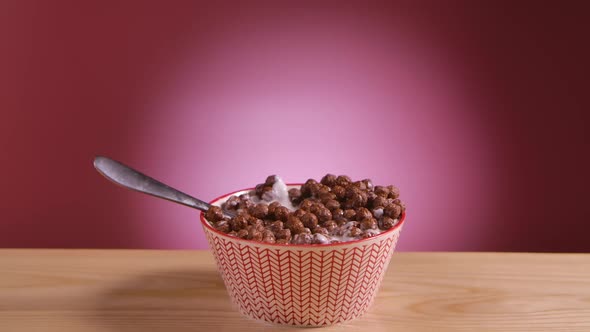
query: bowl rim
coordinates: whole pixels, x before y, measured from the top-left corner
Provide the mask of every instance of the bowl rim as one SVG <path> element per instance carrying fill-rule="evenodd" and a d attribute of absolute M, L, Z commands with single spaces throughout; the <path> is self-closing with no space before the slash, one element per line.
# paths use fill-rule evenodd
<path fill-rule="evenodd" d="M 284 244 L 270 243 L 239 238 L 234 236 L 231 236 L 216 229 L 204 218 L 205 211 L 200 211 L 200 218 L 202 225 L 211 231 L 221 236 L 231 240 L 251 244 L 259 244 L 267 246 L 273 246 L 279 248 L 311 248 L 326 247 L 324 248 L 332 247 L 355 244 L 366 242 L 373 241 L 380 237 L 385 237 L 387 234 L 395 232 L 404 224 L 406 214 L 405 210 L 401 216 L 398 223 L 392 228 L 372 237 L 361 239 L 337 243 L 319 244 L 289 244 L 291 243 Z M 209 204 L 213 204 L 215 202 L 236 194 L 240 192 L 251 191 L 256 188 L 247 188 L 245 189 L 236 190 L 218 197 L 210 201 Z M 287 186 L 300 186 L 304 183 L 286 183 Z"/>

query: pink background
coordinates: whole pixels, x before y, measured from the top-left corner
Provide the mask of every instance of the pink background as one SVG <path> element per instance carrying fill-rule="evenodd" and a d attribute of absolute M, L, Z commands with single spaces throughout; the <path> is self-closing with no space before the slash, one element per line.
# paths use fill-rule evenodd
<path fill-rule="evenodd" d="M 196 211 L 118 188 L 100 177 L 91 166 L 95 153 L 116 158 L 182 190 L 207 200 L 233 190 L 251 186 L 274 173 L 293 183 L 330 172 L 399 186 L 408 207 L 408 220 L 399 245 L 400 250 L 590 251 L 588 195 L 589 184 L 588 89 L 588 11 L 571 1 L 542 6 L 534 2 L 430 1 L 394 3 L 296 2 L 204 5 L 190 1 L 12 1 L 0 3 L 0 142 L 1 148 L 0 247 L 206 248 Z"/>

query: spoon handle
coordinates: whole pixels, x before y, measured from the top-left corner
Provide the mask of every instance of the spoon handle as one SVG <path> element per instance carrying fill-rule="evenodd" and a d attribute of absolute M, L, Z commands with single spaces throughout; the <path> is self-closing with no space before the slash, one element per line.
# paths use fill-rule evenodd
<path fill-rule="evenodd" d="M 121 163 L 103 156 L 97 156 L 94 160 L 94 166 L 98 172 L 113 182 L 127 188 L 140 192 L 175 202 L 207 212 L 211 205 L 175 189 Z"/>

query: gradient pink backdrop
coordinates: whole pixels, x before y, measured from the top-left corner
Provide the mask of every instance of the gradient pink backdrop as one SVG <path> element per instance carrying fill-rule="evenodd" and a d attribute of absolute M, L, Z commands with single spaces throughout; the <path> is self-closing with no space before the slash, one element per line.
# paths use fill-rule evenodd
<path fill-rule="evenodd" d="M 196 211 L 118 188 L 99 177 L 90 164 L 95 154 L 107 155 L 131 165 L 195 196 L 210 199 L 226 192 L 250 186 L 275 173 L 294 183 L 330 172 L 360 178 L 370 177 L 377 183 L 398 185 L 408 206 L 408 221 L 400 242 L 400 250 L 590 251 L 588 200 L 589 177 L 588 96 L 588 12 L 574 2 L 541 6 L 535 2 L 432 1 L 384 3 L 338 2 L 224 3 L 213 5 L 184 1 L 124 1 L 5 1 L 0 4 L 0 143 L 2 153 L 0 199 L 0 247 L 27 247 L 206 248 Z"/>

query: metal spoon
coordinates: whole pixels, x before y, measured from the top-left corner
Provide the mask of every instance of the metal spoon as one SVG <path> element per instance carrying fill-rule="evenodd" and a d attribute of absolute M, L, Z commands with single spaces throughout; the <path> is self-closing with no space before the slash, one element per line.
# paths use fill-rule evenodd
<path fill-rule="evenodd" d="M 203 211 L 207 211 L 212 205 L 186 194 L 144 174 L 125 165 L 119 162 L 103 156 L 97 156 L 94 160 L 94 166 L 99 173 L 111 181 L 124 187 L 140 192 L 164 199 L 187 206 Z M 236 216 L 234 212 L 223 210 L 224 214 L 230 217 Z"/>

